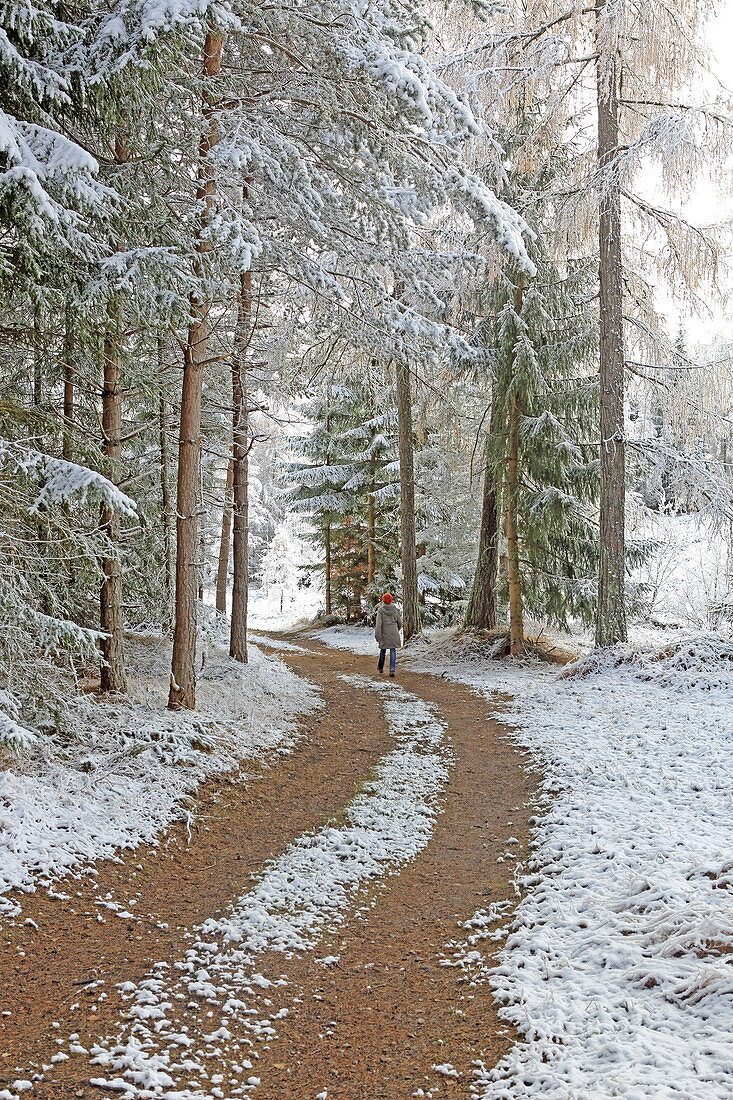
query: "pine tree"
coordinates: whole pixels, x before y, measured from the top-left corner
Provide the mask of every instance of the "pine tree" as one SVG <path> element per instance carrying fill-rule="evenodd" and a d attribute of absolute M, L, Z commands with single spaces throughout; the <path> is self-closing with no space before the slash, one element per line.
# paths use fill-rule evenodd
<path fill-rule="evenodd" d="M 384 403 L 389 395 L 364 381 L 348 382 L 324 387 L 323 395 L 304 406 L 304 411 L 313 421 L 312 432 L 292 447 L 301 459 L 285 464 L 283 470 L 292 486 L 287 495 L 294 510 L 311 516 L 315 539 L 327 560 L 327 614 L 340 608 L 349 620 L 361 618 L 365 599 L 372 607 L 387 580 L 393 587 L 398 547 L 397 529 L 399 490 L 395 432 L 397 412 Z"/>

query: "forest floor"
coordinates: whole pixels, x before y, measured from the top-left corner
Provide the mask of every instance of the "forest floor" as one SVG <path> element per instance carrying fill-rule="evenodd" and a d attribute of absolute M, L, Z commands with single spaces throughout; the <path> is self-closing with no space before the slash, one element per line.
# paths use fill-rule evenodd
<path fill-rule="evenodd" d="M 157 845 L 146 845 L 63 880 L 61 887 L 24 896 L 21 915 L 0 920 L 0 1097 L 77 1098 L 168 1095 L 179 1100 L 255 1095 L 266 1100 L 396 1100 L 413 1096 L 468 1097 L 480 1063 L 489 1068 L 505 1055 L 514 1037 L 498 1017 L 486 973 L 494 948 L 483 943 L 480 967 L 469 945 L 513 905 L 515 865 L 526 854 L 537 779 L 491 703 L 460 684 L 400 667 L 396 681 L 377 676 L 374 658 L 327 648 L 311 637 L 276 639 L 279 658 L 318 687 L 324 706 L 301 721 L 304 728 L 291 753 L 272 765 L 249 766 L 246 784 L 228 776 L 210 778 L 199 791 L 191 826 L 171 826 Z"/>

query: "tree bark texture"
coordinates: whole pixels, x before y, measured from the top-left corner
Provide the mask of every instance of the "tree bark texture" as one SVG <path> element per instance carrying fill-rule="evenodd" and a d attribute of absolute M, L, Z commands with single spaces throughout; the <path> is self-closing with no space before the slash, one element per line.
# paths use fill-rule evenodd
<path fill-rule="evenodd" d="M 219 612 L 226 615 L 227 607 L 227 597 L 229 570 L 231 551 L 232 506 L 233 468 L 233 460 L 229 459 L 227 467 L 224 502 L 222 511 L 220 543 L 217 570 L 215 608 Z"/>
<path fill-rule="evenodd" d="M 164 354 L 165 350 L 163 337 L 158 337 L 158 368 L 161 387 L 159 395 L 159 438 L 160 460 L 160 483 L 163 529 L 165 568 L 165 585 L 168 627 L 173 617 L 174 571 L 175 552 L 174 539 L 173 506 L 170 476 L 171 463 L 169 433 L 169 406 L 162 385 L 164 370 Z"/>
<path fill-rule="evenodd" d="M 330 616 L 332 609 L 331 576 L 332 569 L 331 556 L 331 525 L 330 520 L 326 520 L 324 535 L 325 559 L 325 614 Z"/>
<path fill-rule="evenodd" d="M 111 551 L 102 560 L 103 579 L 100 590 L 100 626 L 105 635 L 100 644 L 103 659 L 100 671 L 100 687 L 103 692 L 126 692 L 127 685 L 124 662 L 122 587 L 122 571 L 118 552 L 120 529 L 120 518 L 114 509 L 102 505 L 100 512 L 100 527 L 111 545 Z M 119 293 L 112 293 L 107 304 L 108 321 L 103 343 L 102 432 L 102 449 L 110 468 L 110 475 L 114 481 L 121 454 L 121 443 L 123 420 L 123 393 L 121 387 L 122 304 Z"/>
<path fill-rule="evenodd" d="M 512 656 L 522 655 L 524 650 L 523 615 L 517 505 L 517 499 L 519 484 L 519 427 L 521 411 L 519 395 L 515 394 L 510 404 L 507 462 L 506 498 L 504 518 L 505 532 L 507 543 L 507 574 L 509 594 L 509 651 Z"/>
<path fill-rule="evenodd" d="M 481 520 L 477 561 L 471 592 L 466 611 L 465 624 L 467 628 L 478 630 L 489 630 L 496 626 L 496 604 L 495 593 L 498 563 L 498 549 L 499 517 L 496 487 L 496 475 L 489 457 L 489 440 L 491 433 L 491 427 L 485 449 L 485 461 Z M 492 407 L 491 425 L 493 425 L 495 417 L 495 402 Z"/>
<path fill-rule="evenodd" d="M 412 405 L 409 365 L 403 360 L 398 358 L 396 366 L 396 387 L 400 473 L 400 518 L 403 612 L 403 638 L 405 643 L 421 631 L 417 567 L 415 524 L 415 502 Z"/>
<path fill-rule="evenodd" d="M 619 149 L 619 62 L 616 54 L 601 50 L 597 65 L 598 166 L 601 188 L 599 215 L 599 286 L 600 328 L 599 335 L 600 435 L 599 562 L 596 642 L 597 646 L 609 646 L 626 640 L 625 599 L 625 455 L 624 420 L 623 272 L 621 246 L 621 207 L 620 184 L 615 163 Z M 602 21 L 611 18 L 606 0 L 597 0 L 595 25 L 600 32 Z"/>
<path fill-rule="evenodd" d="M 105 635 L 100 644 L 103 659 L 100 671 L 100 687 L 102 691 L 124 693 L 128 689 L 124 661 L 124 625 L 122 572 L 119 554 L 120 520 L 116 510 L 103 506 L 100 513 L 100 527 L 111 545 L 111 551 L 102 561 L 103 580 L 100 590 L 100 626 Z M 107 301 L 107 321 L 103 344 L 102 431 L 102 450 L 109 464 L 111 476 L 115 481 L 122 450 L 123 412 L 123 392 L 121 386 L 121 369 L 123 329 L 122 297 L 120 291 L 113 291 Z M 129 148 L 123 136 L 118 134 L 115 140 L 115 164 L 122 165 L 129 159 Z"/>
<path fill-rule="evenodd" d="M 187 342 L 184 357 L 180 419 L 176 530 L 177 535 L 174 636 L 170 687 L 168 704 L 169 708 L 196 708 L 196 694 L 198 503 L 199 495 L 203 375 L 209 352 L 211 302 L 195 293 L 191 298 Z M 214 170 L 209 155 L 219 139 L 219 129 L 216 110 L 207 84 L 222 71 L 222 35 L 209 30 L 204 43 L 203 72 L 204 81 L 203 114 L 204 124 L 199 144 L 197 202 L 200 209 L 200 219 L 197 243 L 199 274 L 203 274 L 205 257 L 212 247 L 206 235 L 211 216 L 216 187 Z"/>
<path fill-rule="evenodd" d="M 249 430 L 246 376 L 246 359 L 251 323 L 252 271 L 241 273 L 238 315 L 232 366 L 232 406 L 233 512 L 233 579 L 230 640 L 230 656 L 239 661 L 247 663 L 248 553 L 248 476 Z"/>
<path fill-rule="evenodd" d="M 514 385 L 514 391 L 509 410 L 507 441 L 507 467 L 504 515 L 504 529 L 507 542 L 507 576 L 509 595 L 509 651 L 512 656 L 522 655 L 524 650 L 522 587 L 518 514 L 519 474 L 519 434 L 521 414 L 521 396 L 518 386 Z M 515 292 L 514 311 L 517 317 L 521 316 L 524 298 L 524 284 L 521 276 Z M 516 352 L 512 350 L 513 376 L 516 372 Z"/>
<path fill-rule="evenodd" d="M 43 318 L 40 306 L 36 305 L 33 314 L 33 405 L 37 410 L 41 407 L 43 400 L 43 385 L 44 381 L 43 360 L 43 337 L 42 330 Z M 40 435 L 35 437 L 39 445 L 42 437 Z"/>
<path fill-rule="evenodd" d="M 71 309 L 67 304 L 65 315 L 65 332 L 64 330 L 62 371 L 63 379 L 63 400 L 62 457 L 69 461 L 73 461 L 73 444 L 72 427 L 74 422 L 75 388 L 74 373 L 72 364 L 74 343 L 73 320 Z"/>
<path fill-rule="evenodd" d="M 367 585 L 372 585 L 375 579 L 376 567 L 375 540 L 376 542 L 376 510 L 374 496 L 374 478 L 372 477 L 370 485 L 370 489 L 367 499 Z"/>

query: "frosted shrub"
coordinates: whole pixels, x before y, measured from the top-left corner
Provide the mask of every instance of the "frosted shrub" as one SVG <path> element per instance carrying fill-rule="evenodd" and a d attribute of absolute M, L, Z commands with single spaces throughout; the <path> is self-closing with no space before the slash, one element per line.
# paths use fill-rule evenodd
<path fill-rule="evenodd" d="M 100 503 L 134 516 L 135 504 L 98 472 L 42 453 L 21 443 L 0 440 L 0 653 L 0 742 L 23 748 L 31 746 L 42 728 L 58 729 L 63 723 L 64 701 L 54 689 L 54 665 L 71 659 L 97 661 L 98 631 L 82 627 L 65 615 L 56 588 L 57 575 L 83 563 L 95 570 L 100 541 L 96 533 L 96 509 Z M 92 521 L 79 506 L 95 507 Z M 65 507 L 74 501 L 77 508 Z"/>
<path fill-rule="evenodd" d="M 559 677 L 587 676 L 603 673 L 615 668 L 625 667 L 633 671 L 638 679 L 655 683 L 666 688 L 682 691 L 696 690 L 733 692 L 733 638 L 702 634 L 676 642 L 661 650 L 647 649 L 630 650 L 622 647 L 605 650 L 596 650 L 563 669 Z"/>

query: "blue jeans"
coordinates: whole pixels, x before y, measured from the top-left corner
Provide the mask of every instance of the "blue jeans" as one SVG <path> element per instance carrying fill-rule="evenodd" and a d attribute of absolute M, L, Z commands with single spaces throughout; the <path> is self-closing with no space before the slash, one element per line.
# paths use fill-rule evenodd
<path fill-rule="evenodd" d="M 396 648 L 389 648 L 389 672 L 394 674 L 396 667 Z M 383 671 L 385 660 L 386 649 L 380 649 L 379 654 L 378 668 L 380 672 Z"/>

